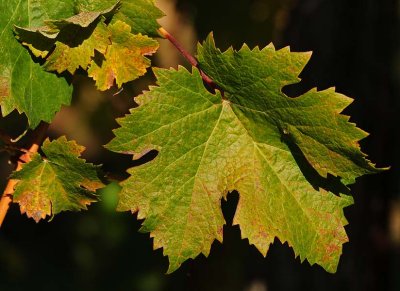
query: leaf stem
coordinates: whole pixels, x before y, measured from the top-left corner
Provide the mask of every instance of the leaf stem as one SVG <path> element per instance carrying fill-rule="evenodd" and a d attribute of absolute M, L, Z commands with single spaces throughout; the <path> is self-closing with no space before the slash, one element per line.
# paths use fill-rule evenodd
<path fill-rule="evenodd" d="M 31 146 L 28 151 L 27 151 L 19 157 L 17 164 L 16 171 L 22 170 L 22 164 L 29 162 L 32 154 L 38 152 L 39 149 L 46 135 L 49 125 L 48 123 L 42 122 L 35 130 L 33 134 L 33 141 Z M 14 179 L 9 179 L 0 201 L 0 229 L 2 225 L 9 208 L 12 201 L 12 196 L 14 192 L 14 188 L 18 181 Z"/>
<path fill-rule="evenodd" d="M 199 68 L 199 64 L 197 59 L 188 52 L 183 47 L 177 40 L 177 39 L 162 27 L 161 26 L 158 30 L 159 34 L 163 37 L 171 42 L 174 46 L 190 64 L 198 69 L 204 82 L 213 90 L 217 89 L 222 92 L 221 93 L 223 96 L 223 90 L 208 76 Z"/>

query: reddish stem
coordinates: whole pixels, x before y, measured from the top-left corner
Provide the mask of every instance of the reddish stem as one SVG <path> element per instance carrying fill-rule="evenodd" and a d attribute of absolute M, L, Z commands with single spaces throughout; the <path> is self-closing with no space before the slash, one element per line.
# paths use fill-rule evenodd
<path fill-rule="evenodd" d="M 160 35 L 171 42 L 175 47 L 190 64 L 198 69 L 199 69 L 201 76 L 203 80 L 209 87 L 213 89 L 213 90 L 218 89 L 222 92 L 223 92 L 216 83 L 199 68 L 199 64 L 197 60 L 197 59 L 184 49 L 182 45 L 177 41 L 175 37 L 171 35 L 168 31 L 161 27 L 158 31 L 159 31 Z"/>
<path fill-rule="evenodd" d="M 27 151 L 19 157 L 17 164 L 16 171 L 22 170 L 22 164 L 29 162 L 32 154 L 38 152 L 41 144 L 46 136 L 46 134 L 49 124 L 42 122 L 41 123 L 34 132 L 33 137 L 33 141 L 31 146 L 28 151 Z M 11 203 L 12 203 L 12 196 L 14 192 L 14 188 L 18 181 L 14 179 L 10 179 L 7 184 L 0 201 L 0 227 L 2 225 Z"/>

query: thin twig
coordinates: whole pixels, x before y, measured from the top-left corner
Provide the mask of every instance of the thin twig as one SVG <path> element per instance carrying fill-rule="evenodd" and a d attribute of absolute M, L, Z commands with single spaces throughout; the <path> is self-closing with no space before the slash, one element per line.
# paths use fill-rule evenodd
<path fill-rule="evenodd" d="M 34 132 L 33 137 L 33 141 L 31 146 L 28 151 L 27 151 L 19 157 L 17 164 L 16 171 L 22 170 L 22 164 L 29 162 L 32 154 L 38 152 L 41 144 L 46 136 L 47 131 L 49 126 L 50 125 L 46 123 L 42 122 L 41 123 Z M 3 222 L 8 211 L 10 205 L 12 201 L 12 196 L 14 192 L 14 188 L 18 181 L 14 179 L 10 179 L 7 184 L 0 201 L 0 227 L 2 226 Z"/>
<path fill-rule="evenodd" d="M 214 90 L 216 89 L 220 90 L 223 95 L 223 90 L 208 76 L 202 71 L 196 58 L 183 48 L 183 46 L 178 42 L 174 36 L 173 36 L 167 31 L 162 27 L 158 30 L 160 34 L 160 35 L 171 42 L 175 47 L 190 64 L 198 69 L 199 69 L 201 76 L 203 80 L 208 86 Z"/>

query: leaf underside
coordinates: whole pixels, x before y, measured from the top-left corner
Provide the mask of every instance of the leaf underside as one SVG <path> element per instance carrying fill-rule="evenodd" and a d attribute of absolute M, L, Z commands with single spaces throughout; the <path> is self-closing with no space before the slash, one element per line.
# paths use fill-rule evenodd
<path fill-rule="evenodd" d="M 214 240 L 222 241 L 224 220 L 220 202 L 230 191 L 238 190 L 240 197 L 233 223 L 239 225 L 242 235 L 264 255 L 275 238 L 288 243 L 300 259 L 319 264 L 330 273 L 336 271 L 343 245 L 348 240 L 344 227 L 347 223 L 342 209 L 354 202 L 345 184 L 352 183 L 357 176 L 378 171 L 362 154 L 357 142 L 367 135 L 347 121 L 349 117 L 339 114 L 352 100 L 330 89 L 319 92 L 312 90 L 297 98 L 289 98 L 281 92 L 282 87 L 299 81 L 298 76 L 310 57 L 310 53 L 292 53 L 287 48 L 277 51 L 270 45 L 263 49 L 243 47 L 240 51 L 229 50 L 223 53 L 216 48 L 211 37 L 198 49 L 201 68 L 224 90 L 224 96 L 218 91 L 214 94 L 206 91 L 199 72 L 195 67 L 192 73 L 181 67 L 176 70 L 154 69 L 159 84 L 136 99 L 140 106 L 118 121 L 121 127 L 114 131 L 116 137 L 107 146 L 110 150 L 131 154 L 138 157 L 154 148 L 160 152 L 152 162 L 128 170 L 132 177 L 123 182 L 118 210 L 138 212 L 138 219 L 144 219 L 142 231 L 149 232 L 154 239 L 154 248 L 163 248 L 170 261 L 169 273 L 175 270 L 185 261 L 202 253 L 207 256 Z"/>
<path fill-rule="evenodd" d="M 44 160 L 37 152 L 32 156 L 32 160 L 23 166 L 21 170 L 12 174 L 11 178 L 19 180 L 15 187 L 13 197 L 13 201 L 20 205 L 21 213 L 25 213 L 37 222 L 47 216 L 53 216 L 63 211 L 77 211 L 87 209 L 87 205 L 98 200 L 95 191 L 103 186 L 98 177 L 98 167 L 86 162 L 78 157 L 85 149 L 74 142 L 68 142 L 64 136 L 51 142 L 47 139 L 41 148 L 47 157 Z"/>

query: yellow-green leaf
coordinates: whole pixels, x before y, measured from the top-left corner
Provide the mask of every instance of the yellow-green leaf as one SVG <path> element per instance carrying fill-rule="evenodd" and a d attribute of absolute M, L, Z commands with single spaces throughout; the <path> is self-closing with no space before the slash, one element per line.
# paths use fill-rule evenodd
<path fill-rule="evenodd" d="M 107 90 L 116 83 L 119 88 L 122 84 L 136 79 L 145 74 L 147 69 L 152 62 L 144 56 L 153 54 L 158 48 L 158 42 L 153 39 L 139 33 L 135 35 L 131 33 L 131 27 L 127 24 L 118 20 L 108 25 L 104 24 L 104 17 L 96 23 L 92 23 L 95 27 L 90 27 L 78 30 L 78 34 L 76 37 L 76 31 L 67 25 L 60 27 L 59 36 L 53 39 L 46 38 L 42 33 L 34 32 L 35 37 L 28 35 L 26 31 L 19 31 L 18 37 L 26 47 L 28 47 L 35 56 L 44 58 L 46 60 L 43 66 L 47 71 L 55 71 L 59 73 L 66 71 L 74 74 L 77 69 L 81 68 L 88 71 L 89 76 L 94 79 L 99 90 Z M 102 12 L 110 13 L 115 11 L 115 6 Z M 104 14 L 99 13 L 95 14 L 100 16 Z M 59 23 L 54 21 L 51 23 Z"/>
<path fill-rule="evenodd" d="M 106 90 L 113 86 L 115 81 L 118 87 L 120 87 L 125 83 L 136 79 L 145 74 L 147 69 L 150 65 L 150 60 L 144 56 L 147 55 L 152 55 L 158 48 L 158 42 L 146 36 L 140 34 L 132 35 L 130 26 L 120 21 L 118 21 L 108 26 L 111 35 L 110 40 L 111 44 L 107 48 L 104 59 L 100 60 L 94 60 L 91 65 L 88 71 L 89 76 L 94 79 L 99 90 Z"/>
<path fill-rule="evenodd" d="M 92 63 L 96 51 L 102 54 L 106 53 L 107 48 L 110 43 L 111 33 L 103 21 L 100 21 L 90 36 L 77 46 L 76 47 L 72 47 L 59 41 L 55 43 L 54 51 L 46 58 L 46 63 L 42 66 L 48 71 L 56 71 L 60 73 L 67 71 L 74 74 L 77 69 L 80 68 L 87 70 L 88 66 Z"/>

